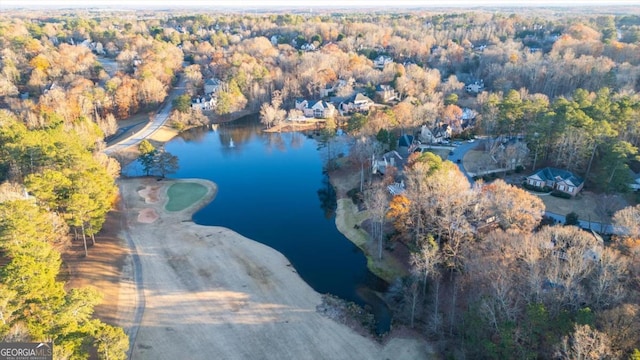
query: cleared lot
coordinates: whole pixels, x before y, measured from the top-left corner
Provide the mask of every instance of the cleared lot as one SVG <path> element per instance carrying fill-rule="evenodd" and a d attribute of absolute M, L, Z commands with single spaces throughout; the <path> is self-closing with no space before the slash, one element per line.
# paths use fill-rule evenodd
<path fill-rule="evenodd" d="M 318 313 L 315 307 L 321 303 L 321 296 L 308 286 L 279 252 L 224 228 L 199 226 L 190 222 L 191 213 L 215 196 L 215 185 L 210 182 L 195 180 L 209 189 L 203 200 L 186 210 L 168 213 L 164 208 L 169 181 L 158 182 L 153 179 L 127 179 L 120 182 L 128 224 L 128 234 L 136 246 L 141 262 L 145 302 L 144 312 L 132 353 L 132 359 L 408 359 L 434 358 L 427 352 L 427 343 L 411 339 L 393 338 L 383 345 L 356 333 L 347 327 Z M 159 217 L 151 222 L 138 222 L 138 213 L 153 208 Z M 148 198 L 149 189 L 159 185 L 157 200 Z"/>

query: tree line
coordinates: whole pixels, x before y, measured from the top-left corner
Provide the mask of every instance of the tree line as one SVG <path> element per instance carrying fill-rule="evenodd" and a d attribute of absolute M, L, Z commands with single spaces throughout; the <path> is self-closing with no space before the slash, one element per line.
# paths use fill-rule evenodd
<path fill-rule="evenodd" d="M 177 101 L 176 123 L 185 125 L 206 123 L 204 117 L 189 108 L 189 96 L 201 94 L 204 82 L 212 77 L 221 80 L 215 112 L 222 117 L 239 110 L 260 111 L 267 127 L 282 120 L 298 98 L 320 99 L 328 86 L 345 79 L 347 84 L 330 95 L 337 100 L 346 99 L 358 90 L 373 98 L 377 84 L 389 84 L 398 94 L 399 102 L 330 123 L 323 135 L 329 138 L 340 124 L 353 135 L 372 136 L 392 147 L 394 135 L 415 131 L 419 125 L 461 127 L 462 108 L 470 107 L 479 113 L 475 126 L 464 131 L 504 138 L 515 137 L 526 139 L 532 166 L 551 164 L 579 172 L 592 185 L 607 191 L 626 190 L 629 162 L 637 153 L 640 76 L 638 43 L 640 17 L 632 14 L 559 14 L 547 12 L 507 13 L 480 11 L 451 13 L 424 11 L 389 14 L 197 14 L 123 18 L 116 14 L 93 16 L 2 14 L 0 24 L 0 105 L 15 114 L 2 113 L 0 178 L 14 184 L 2 206 L 34 206 L 46 216 L 57 213 L 60 233 L 71 231 L 86 244 L 100 228 L 114 195 L 112 176 L 118 172 L 116 163 L 97 153 L 103 145 L 99 139 L 118 130 L 117 120 L 152 108 L 164 100 L 179 71 L 184 71 L 188 94 Z M 425 334 L 460 348 L 470 358 L 545 357 L 571 358 L 589 351 L 605 357 L 627 357 L 637 348 L 637 273 L 637 207 L 615 215 L 616 225 L 625 229 L 613 243 L 602 246 L 593 236 L 578 229 L 539 227 L 542 205 L 521 191 L 503 183 L 478 184 L 472 188 L 454 166 L 427 154 L 411 159 L 405 171 L 408 192 L 387 202 L 379 189 L 363 196 L 373 210 L 380 257 L 382 252 L 384 221 L 392 222 L 398 238 L 411 246 L 414 275 L 400 285 L 406 290 L 398 301 L 407 312 L 408 322 L 425 330 Z M 141 154 L 149 172 L 170 170 L 173 159 L 159 160 L 163 153 L 145 145 Z M 63 331 L 54 336 L 80 354 L 85 344 L 70 338 L 79 332 Z M 464 85 L 482 80 L 486 88 L 478 94 L 468 95 Z M 37 200 L 35 206 L 19 203 L 21 185 Z M 25 318 L 7 316 L 7 331 L 21 328 Z M 373 146 L 374 141 L 362 141 L 364 159 L 382 147 Z M 50 336 L 54 330 L 33 329 L 22 338 Z M 8 218 L 1 237 L 10 242 L 14 237 Z M 8 295 L 25 290 L 7 277 Z M 19 301 L 14 298 L 6 303 L 21 309 L 37 300 Z M 394 60 L 380 68 L 373 62 L 381 54 Z M 584 257 L 591 249 L 599 250 L 597 262 Z M 44 260 L 55 273 L 56 258 Z M 56 305 L 64 306 L 64 294 L 58 292 Z M 364 160 L 358 161 L 364 184 Z M 23 255 L 6 256 L 11 262 Z"/>
<path fill-rule="evenodd" d="M 551 225 L 543 221 L 544 205 L 538 197 L 499 179 L 490 183 L 477 182 L 472 186 L 455 165 L 431 153 L 415 154 L 410 156 L 404 168 L 405 193 L 389 197 L 386 187 L 394 181 L 394 172 L 389 170 L 381 181 L 374 181 L 364 188 L 362 199 L 371 216 L 370 237 L 378 246 L 377 257 L 391 256 L 389 252 L 382 252 L 381 247 L 391 250 L 401 244 L 409 249 L 410 275 L 393 283 L 386 298 L 400 321 L 418 330 L 441 346 L 440 350 L 448 356 L 494 359 L 517 358 L 546 358 L 569 359 L 581 358 L 634 359 L 640 355 L 638 337 L 640 320 L 638 250 L 640 227 L 640 206 L 631 206 L 617 212 L 612 218 L 618 235 L 604 240 L 594 232 L 573 226 Z M 393 230 L 384 232 L 387 223 L 392 223 Z"/>
<path fill-rule="evenodd" d="M 0 339 L 12 342 L 37 341 L 53 341 L 55 359 L 82 358 L 95 348 L 101 358 L 125 359 L 129 341 L 121 328 L 114 327 L 92 317 L 94 306 L 101 302 L 101 294 L 90 288 L 65 290 L 63 281 L 59 280 L 61 262 L 60 253 L 69 246 L 71 233 L 81 240 L 87 255 L 89 237 L 95 245 L 95 234 L 101 230 L 107 212 L 111 210 L 117 194 L 113 178 L 119 174 L 119 164 L 96 150 L 96 142 L 101 142 L 101 134 L 96 125 L 86 121 L 84 134 L 67 127 L 62 123 L 45 129 L 30 130 L 15 115 L 0 109 L 0 249 L 2 265 L 0 269 Z"/>

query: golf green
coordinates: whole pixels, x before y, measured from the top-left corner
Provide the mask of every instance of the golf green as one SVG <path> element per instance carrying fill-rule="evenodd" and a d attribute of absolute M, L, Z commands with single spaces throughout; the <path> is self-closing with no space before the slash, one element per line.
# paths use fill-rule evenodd
<path fill-rule="evenodd" d="M 171 185 L 167 191 L 168 201 L 165 207 L 166 211 L 179 211 L 184 210 L 198 201 L 207 193 L 207 188 L 199 183 L 189 182 L 179 182 Z"/>

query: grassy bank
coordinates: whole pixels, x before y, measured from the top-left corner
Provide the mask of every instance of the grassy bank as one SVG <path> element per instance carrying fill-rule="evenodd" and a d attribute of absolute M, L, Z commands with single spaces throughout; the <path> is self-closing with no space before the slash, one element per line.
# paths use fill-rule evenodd
<path fill-rule="evenodd" d="M 344 198 L 337 201 L 336 220 L 336 224 L 339 231 L 362 250 L 367 259 L 367 266 L 372 273 L 390 283 L 399 277 L 407 275 L 407 271 L 404 267 L 397 259 L 387 252 L 383 250 L 383 255 L 381 260 L 377 258 L 377 247 L 370 238 L 369 234 L 361 228 L 362 224 L 369 216 L 367 211 L 359 211 L 356 205 L 349 198 Z"/>

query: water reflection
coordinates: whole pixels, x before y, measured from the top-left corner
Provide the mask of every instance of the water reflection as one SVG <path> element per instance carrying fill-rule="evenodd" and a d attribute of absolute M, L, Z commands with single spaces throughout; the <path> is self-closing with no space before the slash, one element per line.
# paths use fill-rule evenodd
<path fill-rule="evenodd" d="M 333 187 L 330 183 L 328 176 L 324 176 L 322 182 L 322 187 L 317 191 L 318 197 L 320 201 L 320 206 L 324 213 L 325 218 L 330 219 L 334 218 L 336 214 L 337 203 L 336 198 L 336 193 Z"/>
<path fill-rule="evenodd" d="M 167 144 L 167 150 L 180 158 L 180 170 L 174 177 L 189 178 L 204 178 L 214 181 L 218 186 L 218 192 L 214 201 L 194 215 L 194 221 L 199 224 L 224 226 L 250 238 L 270 246 L 284 254 L 307 283 L 320 293 L 331 293 L 349 301 L 353 301 L 362 305 L 369 304 L 378 315 L 378 320 L 385 319 L 383 327 L 389 327 L 389 319 L 385 309 L 380 310 L 380 304 L 371 300 L 371 293 L 364 299 L 362 288 L 384 291 L 387 285 L 368 271 L 366 259 L 362 252 L 338 231 L 335 224 L 336 194 L 323 170 L 325 154 L 317 149 L 318 144 L 315 140 L 301 133 L 263 133 L 256 116 L 236 122 L 218 125 L 217 130 L 205 129 L 191 131 Z M 332 150 L 342 151 L 346 139 L 336 138 L 332 144 Z M 234 148 L 228 147 L 233 138 Z"/>

